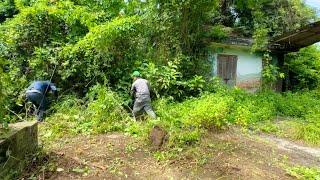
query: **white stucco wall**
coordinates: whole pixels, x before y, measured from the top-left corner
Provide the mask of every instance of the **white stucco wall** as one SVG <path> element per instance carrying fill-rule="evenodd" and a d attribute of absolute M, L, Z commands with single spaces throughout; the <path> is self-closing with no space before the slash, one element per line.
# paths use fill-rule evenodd
<path fill-rule="evenodd" d="M 210 53 L 209 59 L 211 60 L 212 64 L 212 73 L 213 75 L 217 75 L 217 58 L 218 54 L 233 55 L 237 56 L 238 57 L 237 66 L 237 74 L 236 85 L 242 87 L 249 89 L 252 88 L 256 88 L 260 86 L 262 67 L 262 57 L 254 54 L 249 51 L 251 50 L 242 49 L 224 48 L 220 48 L 218 53 L 214 52 Z"/>

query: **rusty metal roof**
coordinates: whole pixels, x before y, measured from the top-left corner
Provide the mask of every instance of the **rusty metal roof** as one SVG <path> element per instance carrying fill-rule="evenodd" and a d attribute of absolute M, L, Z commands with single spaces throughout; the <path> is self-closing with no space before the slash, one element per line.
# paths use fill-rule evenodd
<path fill-rule="evenodd" d="M 272 51 L 285 52 L 293 52 L 297 51 L 301 48 L 306 47 L 320 41 L 320 21 L 317 22 L 313 23 L 312 23 L 296 31 L 290 32 L 275 38 L 274 39 L 270 41 L 269 46 L 268 48 Z"/>
<path fill-rule="evenodd" d="M 239 49 L 246 50 L 250 50 L 253 43 L 253 39 L 249 38 L 242 38 L 234 36 L 230 36 L 225 39 L 217 41 L 211 42 L 209 47 L 212 48 L 222 47 L 225 48 Z"/>

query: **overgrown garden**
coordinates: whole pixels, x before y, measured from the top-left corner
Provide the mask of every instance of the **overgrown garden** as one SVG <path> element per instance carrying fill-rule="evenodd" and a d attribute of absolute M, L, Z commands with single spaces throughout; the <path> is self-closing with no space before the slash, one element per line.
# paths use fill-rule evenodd
<path fill-rule="evenodd" d="M 6 123 L 20 121 L 19 117 L 26 118 L 30 106 L 25 102 L 24 91 L 30 81 L 41 79 L 52 79 L 59 88 L 59 98 L 52 103 L 45 125 L 41 127 L 41 136 L 47 141 L 67 135 L 107 133 L 117 131 L 123 132 L 146 139 L 151 126 L 159 125 L 168 131 L 170 136 L 166 149 L 173 152 L 196 145 L 207 132 L 225 130 L 234 124 L 245 129 L 262 131 L 301 140 L 313 145 L 320 145 L 320 51 L 317 46 L 311 46 L 286 56 L 285 69 L 277 68 L 272 65 L 266 67 L 263 76 L 263 83 L 274 83 L 278 78 L 289 75 L 290 92 L 277 93 L 267 88 L 261 88 L 258 93 L 252 94 L 240 89 L 227 87 L 210 74 L 211 63 L 208 59 L 208 46 L 210 42 L 222 40 L 233 34 L 243 37 L 254 37 L 252 52 L 261 51 L 268 56 L 265 48 L 269 39 L 289 31 L 297 29 L 317 19 L 314 11 L 301 0 L 264 0 L 260 1 L 248 0 L 195 0 L 173 1 L 151 0 L 146 1 L 134 0 L 0 0 L 0 99 L 0 123 Z M 127 107 L 131 104 L 129 93 L 132 80 L 130 74 L 135 70 L 142 72 L 142 76 L 150 81 L 153 88 L 153 102 L 158 120 L 134 121 Z M 279 117 L 285 117 L 291 119 L 284 122 L 291 124 L 293 134 L 287 135 L 280 124 L 274 121 Z"/>

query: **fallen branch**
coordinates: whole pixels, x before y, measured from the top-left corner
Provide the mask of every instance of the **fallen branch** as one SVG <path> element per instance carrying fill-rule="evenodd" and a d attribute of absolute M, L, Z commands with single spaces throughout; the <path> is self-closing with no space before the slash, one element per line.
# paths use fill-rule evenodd
<path fill-rule="evenodd" d="M 24 121 L 24 119 L 16 113 L 13 111 L 6 107 L 5 106 L 6 109 L 15 115 L 21 120 Z"/>

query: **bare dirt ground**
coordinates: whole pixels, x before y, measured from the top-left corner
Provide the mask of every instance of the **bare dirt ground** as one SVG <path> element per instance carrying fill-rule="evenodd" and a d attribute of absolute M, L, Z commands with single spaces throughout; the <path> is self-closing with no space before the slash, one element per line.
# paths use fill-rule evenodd
<path fill-rule="evenodd" d="M 46 162 L 46 170 L 40 170 L 45 167 L 38 164 L 25 173 L 25 178 L 35 172 L 39 172 L 32 175 L 36 179 L 146 179 L 295 179 L 286 173 L 285 167 L 293 165 L 316 166 L 320 166 L 320 159 L 313 152 L 293 146 L 293 149 L 278 142 L 278 139 L 274 137 L 244 134 L 238 128 L 220 133 L 210 133 L 196 146 L 180 153 L 177 157 L 162 161 L 158 161 L 155 157 L 154 152 L 150 152 L 147 143 L 135 138 L 118 133 L 92 136 L 80 136 L 69 138 L 63 138 L 57 141 L 50 149 L 51 153 Z M 50 171 L 48 166 L 52 166 Z"/>
<path fill-rule="evenodd" d="M 288 153 L 291 157 L 295 157 L 296 158 L 291 158 L 297 163 L 301 164 L 305 166 L 315 166 L 320 167 L 320 148 L 314 147 L 309 147 L 301 143 L 297 142 L 292 142 L 288 140 L 269 135 L 261 135 L 260 138 L 274 145 L 280 150 L 282 150 Z"/>

